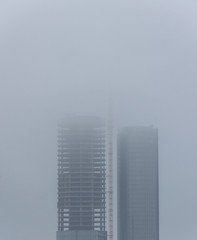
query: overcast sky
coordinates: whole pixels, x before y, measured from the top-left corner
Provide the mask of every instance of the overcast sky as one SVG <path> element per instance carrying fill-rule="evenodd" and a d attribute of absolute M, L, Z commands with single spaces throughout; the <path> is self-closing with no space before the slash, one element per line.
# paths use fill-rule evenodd
<path fill-rule="evenodd" d="M 57 120 L 69 114 L 84 114 L 105 116 L 108 96 L 110 91 L 113 99 L 115 123 L 117 127 L 132 125 L 156 125 L 159 129 L 160 167 L 160 240 L 196 240 L 197 232 L 197 144 L 197 105 L 196 101 L 197 83 L 197 2 L 193 0 L 104 0 L 38 0 L 7 0 L 0 3 L 0 148 L 0 239 L 5 240 L 54 240 L 57 227 L 56 202 L 56 140 Z"/>

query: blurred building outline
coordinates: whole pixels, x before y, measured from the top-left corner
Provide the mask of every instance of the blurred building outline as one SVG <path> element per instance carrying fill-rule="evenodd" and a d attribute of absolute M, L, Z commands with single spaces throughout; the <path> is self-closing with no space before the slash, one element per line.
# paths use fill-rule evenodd
<path fill-rule="evenodd" d="M 101 119 L 97 117 L 81 116 L 79 117 L 71 117 L 64 120 L 58 125 L 58 205 L 58 230 L 56 236 L 57 240 L 107 240 L 106 223 L 106 137 L 105 122 Z"/>
<path fill-rule="evenodd" d="M 118 164 L 117 168 L 118 172 L 118 240 L 159 240 L 159 203 L 158 170 L 158 132 L 156 128 L 150 127 L 128 127 L 121 129 L 118 135 L 118 155 L 117 160 Z"/>

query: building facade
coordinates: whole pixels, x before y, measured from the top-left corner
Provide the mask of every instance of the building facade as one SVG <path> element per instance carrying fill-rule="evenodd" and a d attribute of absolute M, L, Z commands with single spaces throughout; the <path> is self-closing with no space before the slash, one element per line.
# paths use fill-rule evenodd
<path fill-rule="evenodd" d="M 159 203 L 158 196 L 159 198 L 158 177 L 158 130 L 152 127 L 128 127 L 121 130 L 118 135 L 118 189 L 118 240 L 159 240 Z"/>
<path fill-rule="evenodd" d="M 58 223 L 57 240 L 107 240 L 106 225 L 106 154 L 105 125 L 102 119 L 95 117 L 73 117 L 61 122 L 58 128 L 58 205 Z"/>

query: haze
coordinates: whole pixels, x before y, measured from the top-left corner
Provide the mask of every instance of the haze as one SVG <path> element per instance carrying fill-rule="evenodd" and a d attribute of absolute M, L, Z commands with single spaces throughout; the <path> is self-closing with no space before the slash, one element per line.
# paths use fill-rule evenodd
<path fill-rule="evenodd" d="M 196 188 L 197 178 L 197 149 L 196 145 L 197 133 L 196 92 L 197 64 L 197 2 L 190 0 L 152 0 L 148 1 L 142 0 L 101 1 L 91 0 L 54 1 L 32 0 L 9 0 L 0 2 L 0 111 L 1 115 L 0 126 L 0 239 L 5 240 L 35 240 L 55 240 L 56 222 L 56 133 L 57 121 L 68 114 L 106 116 L 108 96 L 112 95 L 114 110 L 114 120 L 117 127 L 132 125 L 156 125 L 159 129 L 160 163 L 160 240 L 196 240 L 197 232 L 196 224 L 197 220 L 197 192 Z"/>

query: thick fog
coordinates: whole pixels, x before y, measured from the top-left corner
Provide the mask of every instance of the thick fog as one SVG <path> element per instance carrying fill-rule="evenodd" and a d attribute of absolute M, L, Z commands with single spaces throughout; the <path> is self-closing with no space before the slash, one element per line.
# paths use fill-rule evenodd
<path fill-rule="evenodd" d="M 54 240 L 57 228 L 56 199 L 56 178 L 57 120 L 70 114 L 83 115 L 97 115 L 105 117 L 107 111 L 108 95 L 112 96 L 115 123 L 117 127 L 132 125 L 156 125 L 159 129 L 160 195 L 160 240 L 196 240 L 197 232 L 196 224 L 197 220 L 197 149 L 196 145 L 197 133 L 196 91 L 197 87 L 197 44 L 197 2 L 192 0 L 134 0 L 108 1 L 100 0 L 58 0 L 54 1 L 34 0 L 7 0 L 0 3 L 0 148 L 0 239 L 5 240 L 41 240 L 45 239 Z"/>

